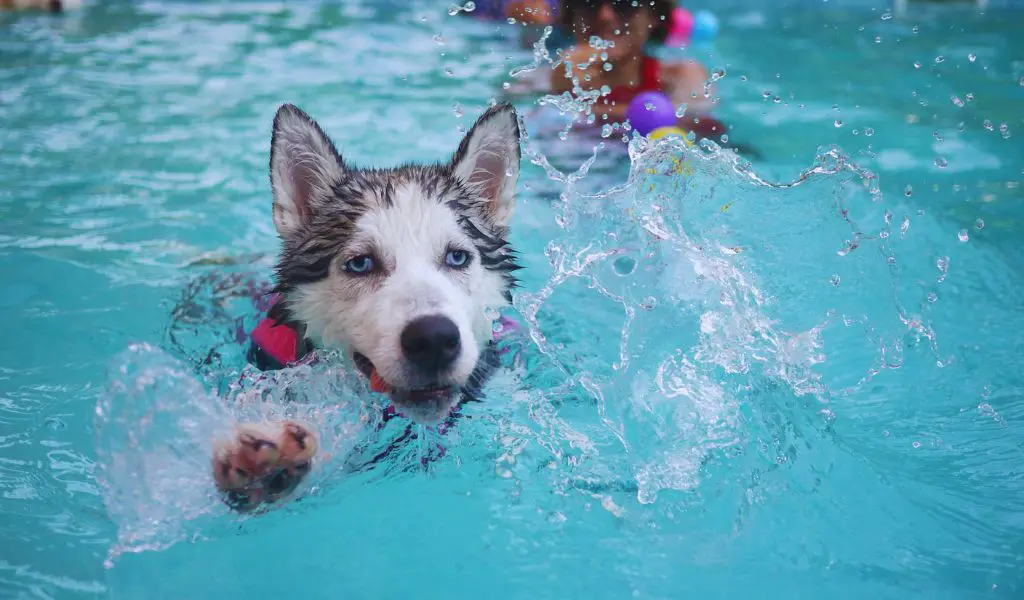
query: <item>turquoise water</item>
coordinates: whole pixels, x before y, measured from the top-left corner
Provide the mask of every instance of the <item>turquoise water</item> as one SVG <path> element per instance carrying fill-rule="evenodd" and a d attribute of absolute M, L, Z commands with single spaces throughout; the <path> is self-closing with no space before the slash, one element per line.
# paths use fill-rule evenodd
<path fill-rule="evenodd" d="M 761 151 L 749 165 L 712 151 L 634 147 L 632 169 L 624 149 L 609 139 L 585 177 L 558 180 L 591 155 L 593 142 L 538 133 L 528 139 L 514 239 L 527 267 L 516 308 L 535 334 L 525 344 L 520 375 L 497 380 L 490 400 L 448 437 L 448 455 L 426 472 L 413 468 L 416 443 L 383 472 L 346 478 L 328 464 L 302 502 L 242 522 L 217 510 L 193 468 L 204 460 L 200 440 L 227 412 L 204 396 L 199 378 L 227 379 L 236 365 L 225 342 L 222 364 L 198 368 L 188 362 L 229 337 L 235 318 L 253 316 L 245 301 L 214 308 L 227 272 L 267 277 L 276 246 L 266 170 L 271 116 L 282 101 L 296 102 L 317 117 L 349 158 L 361 165 L 444 158 L 515 67 L 533 60 L 501 27 L 448 16 L 444 2 L 370 3 L 106 3 L 74 15 L 0 17 L 0 250 L 8 331 L 0 355 L 0 598 L 422 597 L 569 598 L 1018 598 L 1024 591 L 1024 387 L 1020 372 L 1021 195 L 1024 71 L 1019 12 L 920 9 L 899 20 L 877 10 L 818 6 L 785 12 L 718 5 L 724 32 L 713 47 L 694 49 L 723 76 L 721 115 L 735 126 L 732 137 Z M 282 382 L 327 405 L 317 413 L 336 454 L 348 451 L 351 426 L 373 409 L 348 383 L 304 376 Z M 196 290 L 197 313 L 180 313 L 187 291 Z M 530 114 L 537 97 L 518 96 L 521 113 Z M 527 118 L 527 130 L 544 131 L 540 115 Z"/>

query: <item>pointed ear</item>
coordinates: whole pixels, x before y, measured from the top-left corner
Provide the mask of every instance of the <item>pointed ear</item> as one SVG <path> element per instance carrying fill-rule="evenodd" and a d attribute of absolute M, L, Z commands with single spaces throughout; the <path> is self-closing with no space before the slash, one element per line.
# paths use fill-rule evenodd
<path fill-rule="evenodd" d="M 343 163 L 333 144 L 316 122 L 303 111 L 291 104 L 284 104 L 278 110 L 274 119 L 271 145 L 270 174 L 273 196 L 273 221 L 281 237 L 291 236 L 307 224 L 318 205 L 330 197 L 332 187 L 340 180 L 345 171 Z"/>
<path fill-rule="evenodd" d="M 521 160 L 519 123 L 515 109 L 507 102 L 490 108 L 484 112 L 463 139 L 453 158 L 452 169 L 455 176 L 478 195 L 484 203 L 486 217 L 496 226 L 506 227 L 512 215 L 515 199 L 515 191 Z"/>

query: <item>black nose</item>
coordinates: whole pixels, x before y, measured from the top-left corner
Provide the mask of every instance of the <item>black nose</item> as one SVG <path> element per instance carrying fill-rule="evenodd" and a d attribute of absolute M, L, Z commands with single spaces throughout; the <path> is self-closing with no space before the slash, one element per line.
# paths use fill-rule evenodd
<path fill-rule="evenodd" d="M 428 373 L 438 373 L 451 365 L 459 355 L 461 349 L 460 342 L 460 333 L 456 324 L 445 316 L 426 316 L 414 320 L 407 324 L 401 335 L 401 345 L 406 358 L 417 367 Z"/>

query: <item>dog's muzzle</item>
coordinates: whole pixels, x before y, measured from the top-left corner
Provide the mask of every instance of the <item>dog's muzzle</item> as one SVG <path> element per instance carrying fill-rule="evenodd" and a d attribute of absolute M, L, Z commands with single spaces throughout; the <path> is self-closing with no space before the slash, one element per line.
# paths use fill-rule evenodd
<path fill-rule="evenodd" d="M 426 379 L 437 379 L 449 369 L 459 356 L 461 349 L 461 336 L 457 325 L 450 319 L 444 316 L 435 315 L 418 318 L 407 324 L 400 336 L 401 347 L 406 361 Z"/>
<path fill-rule="evenodd" d="M 460 386 L 452 383 L 450 375 L 451 369 L 462 353 L 461 334 L 457 325 L 446 316 L 432 315 L 415 319 L 407 324 L 400 335 L 400 345 L 408 380 L 400 386 L 384 381 L 369 358 L 357 352 L 353 356 L 355 364 L 370 380 L 371 388 L 378 393 L 387 393 L 403 414 L 420 421 L 434 421 L 448 414 L 455 398 L 460 392 Z"/>

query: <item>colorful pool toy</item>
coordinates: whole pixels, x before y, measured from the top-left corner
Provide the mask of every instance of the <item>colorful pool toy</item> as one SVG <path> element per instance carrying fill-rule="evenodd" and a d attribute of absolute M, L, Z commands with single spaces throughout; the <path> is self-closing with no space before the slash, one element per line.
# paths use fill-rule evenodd
<path fill-rule="evenodd" d="M 648 139 L 655 141 L 670 136 L 677 136 L 684 140 L 687 146 L 692 146 L 692 143 L 689 139 L 687 132 L 680 128 L 673 126 L 664 126 L 656 129 L 650 132 L 647 136 Z"/>
<path fill-rule="evenodd" d="M 636 95 L 627 107 L 626 116 L 634 130 L 642 135 L 646 135 L 659 128 L 673 126 L 676 121 L 675 108 L 671 100 L 664 94 L 660 92 L 645 92 Z"/>

